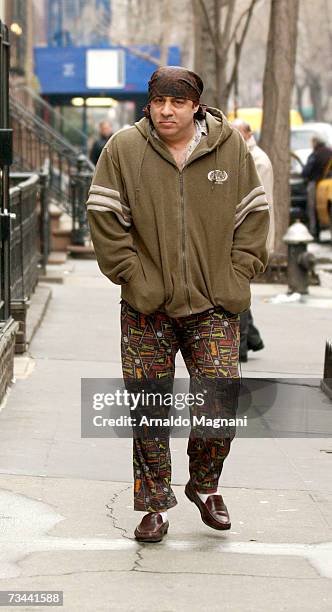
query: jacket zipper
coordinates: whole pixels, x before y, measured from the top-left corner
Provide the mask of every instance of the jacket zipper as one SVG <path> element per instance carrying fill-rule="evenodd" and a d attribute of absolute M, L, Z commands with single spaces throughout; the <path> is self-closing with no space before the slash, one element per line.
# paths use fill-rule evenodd
<path fill-rule="evenodd" d="M 184 201 L 183 178 L 183 173 L 179 171 L 180 181 L 180 193 L 181 209 L 182 231 L 182 261 L 185 291 L 190 315 L 192 314 L 192 309 L 188 281 L 186 261 L 185 246 L 186 239 L 185 230 L 185 214 Z"/>

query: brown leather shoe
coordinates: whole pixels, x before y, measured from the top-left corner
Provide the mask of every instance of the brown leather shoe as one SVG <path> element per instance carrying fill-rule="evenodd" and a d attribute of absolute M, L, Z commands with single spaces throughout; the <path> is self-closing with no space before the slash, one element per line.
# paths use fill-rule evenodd
<path fill-rule="evenodd" d="M 227 530 L 231 528 L 231 523 L 227 508 L 223 501 L 222 495 L 216 494 L 211 494 L 207 499 L 205 503 L 200 499 L 196 491 L 189 480 L 185 488 L 185 495 L 197 506 L 200 511 L 202 520 L 205 524 L 212 528 L 219 530 Z"/>
<path fill-rule="evenodd" d="M 150 513 L 144 516 L 140 524 L 136 528 L 134 533 L 137 540 L 144 542 L 160 542 L 167 533 L 169 526 L 169 521 L 164 522 L 160 514 L 156 512 L 154 513 Z"/>

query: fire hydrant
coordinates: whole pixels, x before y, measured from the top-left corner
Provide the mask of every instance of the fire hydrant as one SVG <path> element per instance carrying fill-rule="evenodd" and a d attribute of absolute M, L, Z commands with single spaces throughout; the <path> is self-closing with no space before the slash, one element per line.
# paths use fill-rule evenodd
<path fill-rule="evenodd" d="M 307 245 L 314 240 L 306 226 L 297 219 L 288 229 L 282 240 L 288 245 L 288 267 L 287 271 L 288 281 L 288 294 L 296 292 L 302 294 L 308 294 L 309 278 L 309 272 L 313 267 L 315 263 L 315 256 L 307 251 Z"/>

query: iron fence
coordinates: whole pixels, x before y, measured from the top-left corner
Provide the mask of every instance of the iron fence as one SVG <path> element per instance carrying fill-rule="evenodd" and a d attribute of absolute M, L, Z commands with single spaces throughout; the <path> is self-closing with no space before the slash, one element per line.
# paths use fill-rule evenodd
<path fill-rule="evenodd" d="M 43 272 L 45 275 L 50 249 L 50 230 L 49 199 L 49 191 L 50 177 L 49 160 L 46 160 L 42 169 L 39 175 L 40 188 L 39 191 L 39 237 L 40 261 L 40 265 Z"/>
<path fill-rule="evenodd" d="M 86 156 L 79 153 L 79 149 L 70 144 L 61 134 L 39 117 L 33 114 L 11 95 L 10 100 L 11 122 L 13 130 L 13 147 L 14 155 L 13 166 L 14 170 L 39 171 L 48 161 L 50 178 L 49 183 L 49 191 L 52 198 L 64 211 L 71 215 L 70 194 L 71 189 L 70 182 L 72 173 L 76 173 L 77 159 L 86 172 L 93 172 L 94 166 Z"/>
<path fill-rule="evenodd" d="M 39 198 L 40 186 L 38 174 L 30 174 L 18 173 L 11 175 L 11 180 L 19 184 L 10 189 L 10 195 L 11 211 L 15 216 L 12 220 L 11 228 L 10 257 L 11 262 L 10 269 L 11 297 L 11 302 L 18 301 L 23 302 L 27 300 L 33 292 L 38 281 L 39 268 L 41 256 L 40 249 L 39 229 L 40 225 L 39 214 Z"/>
<path fill-rule="evenodd" d="M 10 155 L 5 151 L 5 147 L 8 143 L 9 115 L 9 51 L 10 53 L 8 28 L 0 21 L 0 81 L 1 85 L 0 90 L 0 140 L 1 148 L 0 171 L 0 321 L 4 322 L 9 320 L 10 314 L 10 218 L 9 185 L 9 171 Z"/>
<path fill-rule="evenodd" d="M 84 246 L 90 237 L 89 228 L 87 218 L 85 202 L 87 201 L 89 188 L 91 184 L 93 173 L 85 167 L 84 156 L 79 156 L 77 159 L 77 164 L 76 168 L 72 173 L 70 179 L 70 196 L 71 204 L 72 228 L 72 244 Z"/>
<path fill-rule="evenodd" d="M 13 85 L 12 89 L 13 97 L 25 108 L 30 110 L 34 116 L 40 119 L 48 125 L 75 147 L 77 147 L 86 153 L 88 148 L 88 135 L 82 131 L 68 119 L 64 117 L 63 111 L 59 112 L 44 99 L 32 89 L 22 83 Z"/>

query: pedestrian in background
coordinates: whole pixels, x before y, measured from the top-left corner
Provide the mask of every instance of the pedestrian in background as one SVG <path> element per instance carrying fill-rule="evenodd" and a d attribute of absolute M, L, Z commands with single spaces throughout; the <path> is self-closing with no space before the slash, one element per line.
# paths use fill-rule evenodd
<path fill-rule="evenodd" d="M 308 180 L 307 189 L 307 211 L 309 223 L 309 230 L 313 237 L 318 241 L 319 239 L 319 224 L 317 216 L 316 203 L 316 188 L 318 181 L 324 178 L 324 174 L 328 164 L 332 158 L 332 149 L 326 145 L 326 143 L 320 135 L 315 135 L 312 139 L 312 144 L 313 150 L 308 159 L 302 171 L 302 176 Z"/>
<path fill-rule="evenodd" d="M 275 241 L 275 224 L 273 202 L 273 185 L 274 181 L 272 164 L 268 156 L 257 144 L 254 136 L 249 124 L 240 118 L 236 118 L 231 125 L 236 128 L 242 135 L 254 160 L 258 174 L 264 188 L 269 205 L 270 211 L 270 224 L 267 241 L 267 249 L 269 254 L 273 253 Z M 240 329 L 241 333 L 240 346 L 240 362 L 247 362 L 248 358 L 247 354 L 249 350 L 258 351 L 264 348 L 264 343 L 257 327 L 255 327 L 251 309 L 240 314 Z"/>
<path fill-rule="evenodd" d="M 269 221 L 268 204 L 252 158 L 242 138 L 229 124 L 220 110 L 205 107 L 199 102 L 204 85 L 198 75 L 182 67 L 161 67 L 153 73 L 149 82 L 149 97 L 144 118 L 127 130 L 117 132 L 103 150 L 94 175 L 87 204 L 88 216 L 97 260 L 101 270 L 112 282 L 121 285 L 122 366 L 125 385 L 145 389 L 151 384 L 155 389 L 173 386 L 176 354 L 180 349 L 190 376 L 191 388 L 208 390 L 207 409 L 216 416 L 224 399 L 209 402 L 220 382 L 238 381 L 239 313 L 250 305 L 250 279 L 264 270 L 267 260 L 266 243 Z M 133 432 L 134 510 L 147 512 L 134 532 L 139 541 L 154 542 L 162 540 L 169 527 L 167 511 L 178 503 L 171 485 L 171 459 L 168 435 L 137 435 Z M 229 453 L 232 437 L 209 436 L 192 429 L 188 442 L 189 470 L 190 477 L 184 493 L 198 508 L 204 523 L 215 529 L 231 529 L 230 517 L 222 496 L 218 494 L 218 483 L 225 459 Z"/>
<path fill-rule="evenodd" d="M 99 137 L 93 142 L 90 153 L 89 157 L 92 163 L 96 165 L 100 155 L 104 147 L 109 139 L 112 135 L 112 125 L 109 120 L 101 120 L 98 125 L 99 131 Z"/>

